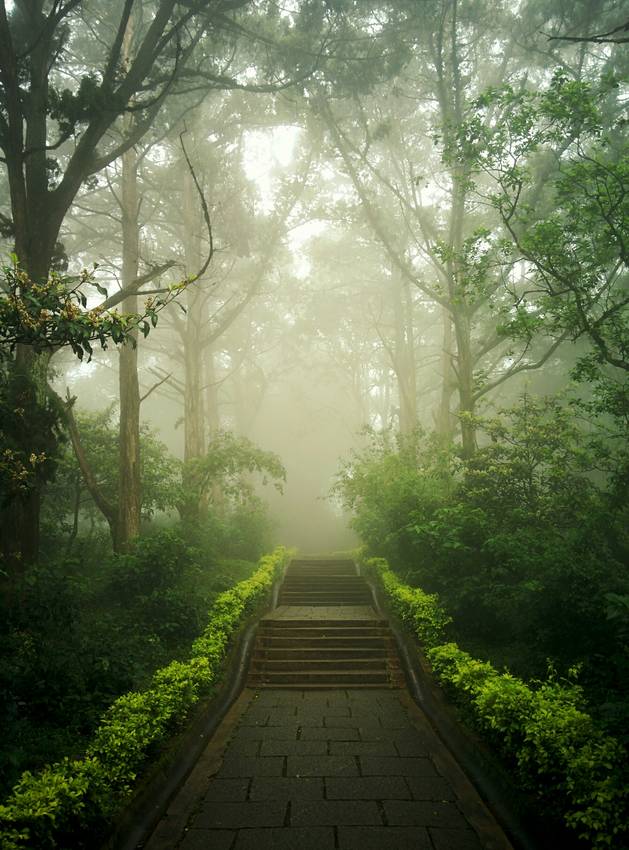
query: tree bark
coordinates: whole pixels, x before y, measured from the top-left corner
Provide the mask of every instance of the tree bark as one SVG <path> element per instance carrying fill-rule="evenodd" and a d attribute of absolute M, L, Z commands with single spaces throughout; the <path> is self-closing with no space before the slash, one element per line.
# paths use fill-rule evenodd
<path fill-rule="evenodd" d="M 131 338 L 119 348 L 119 395 L 120 401 L 118 518 L 115 538 L 113 542 L 115 551 L 123 551 L 140 532 L 141 504 L 140 439 L 140 393 L 138 375 L 138 333 L 134 331 Z M 136 151 L 132 148 L 122 155 L 122 189 L 121 194 L 123 255 L 122 278 L 123 288 L 128 286 L 138 277 L 139 261 L 139 242 L 137 160 Z M 138 296 L 134 294 L 122 301 L 122 312 L 136 313 L 138 308 Z"/>

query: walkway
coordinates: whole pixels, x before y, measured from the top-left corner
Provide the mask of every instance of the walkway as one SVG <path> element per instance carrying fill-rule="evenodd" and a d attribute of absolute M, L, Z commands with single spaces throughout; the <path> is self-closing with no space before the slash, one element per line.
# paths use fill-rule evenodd
<path fill-rule="evenodd" d="M 244 689 L 145 847 L 151 850 L 366 850 L 510 850 L 511 846 L 478 795 L 395 675 L 384 687 L 364 682 L 354 688 L 322 684 L 319 678 L 305 688 L 296 684 Z M 301 601 L 267 614 L 260 634 L 281 619 L 284 628 L 321 629 L 336 632 L 335 616 L 345 616 L 344 603 L 334 606 L 327 597 L 305 616 Z M 361 597 L 358 621 L 384 623 Z M 362 647 L 350 645 L 326 650 L 352 656 Z M 254 675 L 263 681 L 268 675 L 259 663 Z M 307 646 L 297 652 L 313 652 Z M 317 662 L 306 655 L 308 665 Z"/>

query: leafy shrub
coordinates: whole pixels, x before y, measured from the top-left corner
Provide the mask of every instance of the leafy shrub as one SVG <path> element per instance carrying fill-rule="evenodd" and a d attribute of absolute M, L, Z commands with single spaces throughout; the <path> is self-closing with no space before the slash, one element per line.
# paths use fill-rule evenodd
<path fill-rule="evenodd" d="M 138 774 L 155 745 L 165 740 L 184 719 L 203 693 L 207 693 L 218 675 L 230 638 L 245 616 L 268 592 L 288 557 L 287 551 L 281 548 L 262 558 L 259 567 L 251 577 L 218 596 L 209 614 L 208 625 L 203 633 L 193 644 L 190 658 L 183 662 L 174 662 L 156 672 L 147 690 L 126 694 L 115 701 L 106 712 L 83 757 L 79 759 L 66 759 L 36 774 L 25 772 L 5 804 L 0 806 L 0 840 L 3 850 L 21 850 L 26 847 L 49 848 L 58 847 L 60 838 L 101 823 L 119 807 L 131 790 Z"/>
<path fill-rule="evenodd" d="M 573 682 L 558 681 L 554 676 L 534 687 L 507 672 L 500 673 L 489 662 L 479 661 L 453 643 L 440 643 L 449 619 L 441 607 L 438 597 L 404 585 L 396 577 L 382 558 L 365 561 L 366 570 L 379 580 L 398 615 L 424 645 L 437 677 L 469 714 L 479 729 L 486 734 L 515 768 L 522 785 L 537 794 L 546 806 L 551 803 L 561 811 L 565 823 L 594 848 L 619 847 L 629 836 L 629 774 L 626 751 L 616 739 L 600 731 L 584 707 L 582 689 Z"/>

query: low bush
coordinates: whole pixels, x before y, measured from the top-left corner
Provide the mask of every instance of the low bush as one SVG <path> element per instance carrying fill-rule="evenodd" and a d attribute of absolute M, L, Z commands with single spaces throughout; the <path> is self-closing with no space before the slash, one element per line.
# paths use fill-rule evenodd
<path fill-rule="evenodd" d="M 437 596 L 403 584 L 389 568 L 386 560 L 378 558 L 364 561 L 365 570 L 380 582 L 395 611 L 408 628 L 419 638 L 437 677 L 476 725 L 492 742 L 515 769 L 521 786 L 537 795 L 544 805 L 561 814 L 565 824 L 593 848 L 625 847 L 629 836 L 629 773 L 626 750 L 616 739 L 601 732 L 585 709 L 581 688 L 572 681 L 561 681 L 551 675 L 547 681 L 529 684 L 507 672 L 500 672 L 488 662 L 476 660 L 452 642 L 442 642 L 450 619 L 441 606 Z"/>
<path fill-rule="evenodd" d="M 0 845 L 3 850 L 80 846 L 80 832 L 102 825 L 119 808 L 134 786 L 137 776 L 156 745 L 166 740 L 185 719 L 195 704 L 217 679 L 231 637 L 243 619 L 268 592 L 288 557 L 286 549 L 278 548 L 273 554 L 263 557 L 254 575 L 217 597 L 210 611 L 206 630 L 194 641 L 189 660 L 173 662 L 155 673 L 148 688 L 119 697 L 106 712 L 82 759 L 66 759 L 35 774 L 25 772 L 8 799 L 0 808 Z"/>

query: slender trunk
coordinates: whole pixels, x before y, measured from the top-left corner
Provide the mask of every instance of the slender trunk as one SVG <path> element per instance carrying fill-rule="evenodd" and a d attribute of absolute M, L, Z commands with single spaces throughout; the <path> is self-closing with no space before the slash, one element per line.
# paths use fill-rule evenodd
<path fill-rule="evenodd" d="M 203 380 L 203 317 L 202 313 L 203 295 L 199 283 L 186 289 L 186 321 L 183 339 L 184 345 L 184 464 L 184 487 L 185 499 L 182 516 L 187 520 L 194 522 L 199 520 L 207 507 L 207 497 L 201 490 L 198 475 L 190 463 L 204 455 L 206 450 Z M 190 173 L 186 171 L 184 176 L 183 193 L 184 247 L 187 274 L 193 274 L 199 268 L 201 255 L 200 234 L 201 221 L 198 200 Z"/>
<path fill-rule="evenodd" d="M 393 365 L 397 380 L 399 401 L 399 429 L 402 434 L 411 434 L 417 426 L 417 385 L 414 337 L 412 326 L 412 305 L 408 288 L 399 274 L 395 274 L 393 281 L 393 302 L 395 345 Z"/>
<path fill-rule="evenodd" d="M 113 542 L 115 551 L 123 551 L 140 532 L 141 502 L 140 437 L 140 397 L 138 369 L 137 331 L 121 346 L 119 354 L 119 396 L 120 400 L 119 455 L 118 519 L 116 525 L 116 537 Z M 130 149 L 122 156 L 122 249 L 123 255 L 122 278 L 123 286 L 128 286 L 138 277 L 139 261 L 139 243 L 137 157 L 134 149 Z M 122 312 L 137 313 L 138 295 L 130 295 L 122 303 Z"/>
<path fill-rule="evenodd" d="M 459 397 L 459 413 L 461 430 L 462 453 L 464 458 L 469 458 L 473 456 L 476 450 L 476 427 L 473 419 L 475 411 L 473 360 L 470 337 L 470 321 L 465 308 L 456 312 L 454 318 L 455 333 L 457 344 L 457 365 Z"/>
<path fill-rule="evenodd" d="M 205 377 L 206 383 L 205 387 L 206 397 L 206 414 L 207 428 L 211 440 L 220 431 L 220 417 L 218 391 L 218 385 L 216 373 L 215 353 L 211 345 L 206 347 L 205 358 Z"/>
<path fill-rule="evenodd" d="M 439 403 L 435 418 L 436 424 L 436 431 L 441 441 L 446 444 L 452 440 L 452 425 L 451 402 L 454 386 L 454 378 L 452 366 L 453 346 L 452 318 L 450 312 L 444 309 L 442 315 L 443 329 L 441 359 L 441 387 Z"/>
<path fill-rule="evenodd" d="M 216 438 L 220 430 L 220 415 L 215 358 L 214 348 L 210 344 L 205 351 L 205 381 L 206 417 L 209 442 L 208 450 L 211 450 L 212 441 Z M 223 491 L 219 483 L 215 481 L 211 483 L 210 500 L 214 511 L 219 515 L 225 514 L 225 500 Z"/>

